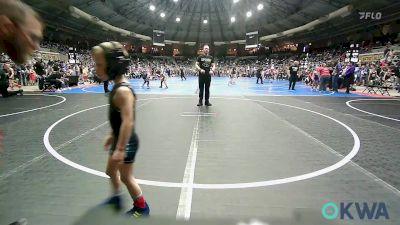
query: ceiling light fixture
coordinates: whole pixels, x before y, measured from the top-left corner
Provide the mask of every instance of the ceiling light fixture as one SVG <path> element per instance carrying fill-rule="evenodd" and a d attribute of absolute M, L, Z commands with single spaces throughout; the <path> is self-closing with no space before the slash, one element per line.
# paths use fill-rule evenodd
<path fill-rule="evenodd" d="M 154 5 L 150 5 L 149 9 L 152 11 L 156 10 L 155 9 L 155 6 Z"/>
<path fill-rule="evenodd" d="M 252 12 L 250 11 L 249 10 L 246 14 L 246 15 L 248 18 L 252 16 Z"/>

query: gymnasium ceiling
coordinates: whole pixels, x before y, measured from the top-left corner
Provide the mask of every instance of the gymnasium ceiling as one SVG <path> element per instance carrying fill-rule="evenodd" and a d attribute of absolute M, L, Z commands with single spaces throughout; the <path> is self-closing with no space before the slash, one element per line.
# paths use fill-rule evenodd
<path fill-rule="evenodd" d="M 281 32 L 298 27 L 320 18 L 341 8 L 348 5 L 355 5 L 362 9 L 382 12 L 382 19 L 395 17 L 399 18 L 400 5 L 398 0 L 238 0 L 149 0 L 33 0 L 24 0 L 41 13 L 49 27 L 98 39 L 106 39 L 115 38 L 115 34 L 101 28 L 97 25 L 70 15 L 68 7 L 73 6 L 113 26 L 152 38 L 152 30 L 165 30 L 165 39 L 170 40 L 184 42 L 208 43 L 224 41 L 243 40 L 246 32 L 259 31 L 260 37 Z M 301 33 L 300 37 L 304 39 L 311 38 L 317 35 L 333 35 L 343 31 L 345 33 L 353 28 L 361 26 L 366 26 L 366 22 L 378 22 L 376 21 L 360 21 L 358 12 L 354 11 L 350 16 L 338 18 L 314 29 Z M 262 4 L 262 10 L 258 9 L 258 4 Z M 251 17 L 247 17 L 248 11 L 252 13 Z M 235 17 L 235 21 L 231 22 L 231 17 Z M 162 12 L 165 17 L 160 17 Z M 180 22 L 176 21 L 179 16 Z"/>

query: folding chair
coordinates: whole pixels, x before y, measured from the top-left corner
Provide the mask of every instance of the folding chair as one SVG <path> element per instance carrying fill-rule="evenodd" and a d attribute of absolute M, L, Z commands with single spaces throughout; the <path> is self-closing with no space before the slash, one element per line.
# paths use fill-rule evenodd
<path fill-rule="evenodd" d="M 366 85 L 364 90 L 361 92 L 364 93 L 366 91 L 368 91 L 368 93 L 372 93 L 377 94 L 377 92 L 373 89 L 376 89 L 374 88 L 378 86 L 367 84 L 369 85 Z"/>
<path fill-rule="evenodd" d="M 371 93 L 377 94 L 377 91 L 376 93 L 375 89 L 377 86 L 374 80 L 372 80 L 368 79 L 367 82 L 366 86 L 365 84 L 365 89 L 361 92 L 364 93 L 366 91 L 368 91 L 369 95 Z"/>
<path fill-rule="evenodd" d="M 390 96 L 390 92 L 389 94 L 388 90 L 393 88 L 393 82 L 390 80 L 386 80 L 388 81 L 382 81 L 382 85 L 379 86 L 378 89 L 383 96 L 386 92 L 388 96 Z"/>

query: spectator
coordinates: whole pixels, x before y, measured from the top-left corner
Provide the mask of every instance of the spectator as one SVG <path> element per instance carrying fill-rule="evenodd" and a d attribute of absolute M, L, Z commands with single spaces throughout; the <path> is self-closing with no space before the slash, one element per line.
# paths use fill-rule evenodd
<path fill-rule="evenodd" d="M 334 69 L 334 71 L 332 75 L 332 87 L 333 91 L 338 92 L 338 79 L 340 74 L 342 74 L 342 65 L 340 61 L 338 61 Z"/>
<path fill-rule="evenodd" d="M 26 86 L 27 84 L 27 74 L 25 65 L 22 64 L 22 65 L 17 66 L 17 70 L 18 84 L 21 85 Z"/>
<path fill-rule="evenodd" d="M 36 74 L 33 68 L 31 67 L 28 69 L 29 73 L 29 85 L 33 85 L 32 86 L 36 84 L 36 78 L 37 80 Z"/>
<path fill-rule="evenodd" d="M 317 70 L 318 74 L 319 72 L 320 80 L 320 84 L 319 91 L 326 91 L 326 88 L 329 82 L 330 78 L 330 71 L 325 62 L 324 62 L 321 67 L 318 67 Z"/>
<path fill-rule="evenodd" d="M 400 62 L 399 60 L 394 68 L 394 74 L 396 77 L 396 81 L 398 93 L 400 93 Z"/>
<path fill-rule="evenodd" d="M 38 61 L 34 64 L 34 67 L 33 67 L 36 74 L 37 75 L 41 77 L 45 75 L 45 67 L 43 62 L 42 59 L 38 59 L 40 60 Z"/>
<path fill-rule="evenodd" d="M 7 71 L 9 67 L 9 65 L 5 64 L 0 70 L 0 94 L 4 97 L 9 97 L 14 95 L 21 94 L 21 96 L 23 92 L 22 90 L 14 91 L 8 91 L 8 88 L 10 83 Z"/>
<path fill-rule="evenodd" d="M 350 87 L 351 85 L 354 81 L 354 77 L 355 67 L 354 63 L 350 63 L 350 64 L 345 73 L 344 85 L 346 88 L 346 93 L 349 94 L 350 92 Z"/>

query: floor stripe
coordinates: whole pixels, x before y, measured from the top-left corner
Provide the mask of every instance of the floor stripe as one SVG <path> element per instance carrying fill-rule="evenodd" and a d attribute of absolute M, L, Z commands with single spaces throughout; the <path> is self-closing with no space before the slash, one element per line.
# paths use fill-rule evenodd
<path fill-rule="evenodd" d="M 263 187 L 291 183 L 309 179 L 323 175 L 336 170 L 347 164 L 352 158 L 356 156 L 360 148 L 360 140 L 357 134 L 349 126 L 338 120 L 327 115 L 307 109 L 295 106 L 274 102 L 252 99 L 236 98 L 214 97 L 216 99 L 224 99 L 235 100 L 250 101 L 278 105 L 301 110 L 321 116 L 331 120 L 346 128 L 352 135 L 354 142 L 352 149 L 345 157 L 338 162 L 332 165 L 322 169 L 308 173 L 295 176 L 272 180 L 268 180 L 255 182 L 221 184 L 192 184 L 193 188 L 204 189 L 237 189 L 248 188 Z M 49 136 L 54 127 L 64 120 L 83 112 L 106 106 L 104 105 L 87 109 L 74 113 L 63 118 L 51 125 L 44 134 L 43 141 L 47 150 L 57 159 L 70 166 L 87 173 L 106 178 L 109 178 L 104 172 L 98 171 L 76 163 L 64 157 L 55 151 L 49 141 Z M 179 183 L 163 181 L 157 181 L 137 179 L 137 183 L 141 184 L 162 187 L 168 187 L 181 188 L 190 186 L 186 183 Z M 152 100 L 179 99 L 193 99 L 186 97 L 165 97 L 161 98 L 152 98 L 142 99 L 143 101 Z"/>
<path fill-rule="evenodd" d="M 302 129 L 298 127 L 269 110 L 264 107 L 262 107 L 264 110 L 277 118 L 287 125 L 291 127 L 312 140 L 333 154 L 343 159 L 346 156 L 344 156 L 340 153 L 336 151 L 332 148 L 314 137 Z M 392 192 L 399 197 L 400 197 L 400 190 L 396 189 L 396 188 L 384 181 L 372 173 L 350 160 L 349 164 L 353 166 L 361 172 L 363 173 L 374 181 L 378 183 Z"/>
<path fill-rule="evenodd" d="M 40 98 L 29 98 L 25 97 L 21 98 L 17 97 L 19 98 L 13 98 L 13 100 L 40 100 Z M 23 94 L 26 95 L 28 94 Z"/>
<path fill-rule="evenodd" d="M 13 169 L 5 173 L 0 175 L 0 180 L 1 180 L 5 179 L 18 172 L 23 171 L 23 170 L 36 162 L 37 162 L 49 155 L 47 151 L 46 152 L 32 159 Z M 87 135 L 96 130 L 109 123 L 107 122 L 109 121 L 105 122 L 101 124 L 71 139 L 56 147 L 54 150 L 58 151 L 63 148 Z M 137 109 L 138 109 L 151 102 L 152 101 L 147 101 L 149 102 L 144 103 L 137 107 Z"/>
<path fill-rule="evenodd" d="M 195 112 L 184 112 L 181 114 L 194 114 L 198 115 L 196 114 L 207 115 L 214 115 L 217 113 L 209 113 Z"/>
<path fill-rule="evenodd" d="M 11 170 L 6 173 L 0 175 L 0 180 L 6 179 L 7 178 L 14 174 L 23 170 L 36 162 L 40 161 L 42 159 L 47 156 L 49 156 L 48 152 L 46 152 L 30 160 L 15 168 Z M 90 133 L 94 131 L 107 124 L 108 124 L 108 121 L 107 121 L 73 138 L 56 147 L 55 150 L 59 150 L 62 148 L 67 146 L 73 142 L 78 140 Z"/>
<path fill-rule="evenodd" d="M 199 114 L 197 115 L 182 115 L 180 116 L 187 117 L 214 117 L 217 115 L 205 115 Z"/>
<path fill-rule="evenodd" d="M 357 102 L 357 105 L 389 105 L 400 106 L 400 101 L 399 104 L 389 103 L 370 103 L 366 102 L 366 103 L 361 102 Z M 385 99 L 376 99 L 377 101 L 382 100 L 387 100 Z M 392 101 L 396 101 L 398 100 L 394 100 Z M 390 100 L 392 100 L 391 98 Z M 341 102 L 340 104 L 342 104 Z"/>
<path fill-rule="evenodd" d="M 66 101 L 66 98 L 62 96 L 55 95 L 37 94 L 25 94 L 23 95 L 32 96 L 46 96 L 62 98 L 63 100 L 57 103 L 46 106 L 41 107 L 28 110 L 26 110 L 18 112 L 12 113 L 1 115 L 0 114 L 0 118 L 5 117 L 11 116 L 14 115 L 21 114 L 38 110 L 47 108 L 58 105 Z"/>
<path fill-rule="evenodd" d="M 201 115 L 199 114 L 197 118 L 196 124 L 193 130 L 192 138 L 189 152 L 185 169 L 183 180 L 182 184 L 187 184 L 187 186 L 182 188 L 181 190 L 179 202 L 176 217 L 178 219 L 182 219 L 186 220 L 190 219 L 192 201 L 193 187 L 195 171 L 195 167 L 197 156 L 198 145 L 199 133 L 199 127 Z"/>
<path fill-rule="evenodd" d="M 350 104 L 351 102 L 366 101 L 396 101 L 398 100 L 390 99 L 354 99 L 356 100 L 351 100 L 346 102 L 346 105 L 351 108 L 358 111 L 368 114 L 372 115 L 386 119 L 395 121 L 400 122 L 400 119 L 397 119 L 381 115 L 372 113 L 367 111 L 362 110 L 355 107 Z"/>
<path fill-rule="evenodd" d="M 247 78 L 239 79 L 236 85 L 228 85 L 228 78 L 222 77 L 213 77 L 213 79 L 211 87 L 213 96 L 260 96 L 277 96 L 276 94 L 280 94 L 279 96 L 326 96 L 355 97 L 359 97 L 359 95 L 353 94 L 336 93 L 328 91 L 326 93 L 312 92 L 311 88 L 301 83 L 296 85 L 297 91 L 288 91 L 288 80 L 273 81 L 272 83 L 267 83 L 257 86 L 255 78 Z M 187 82 L 183 82 L 178 78 L 174 77 L 169 80 L 170 89 L 160 89 L 158 81 L 150 81 L 150 89 L 142 87 L 142 79 L 130 79 L 129 82 L 138 94 L 153 94 L 158 95 L 162 94 L 177 95 L 197 95 L 198 91 L 198 83 L 196 77 L 190 77 Z M 91 86 L 81 86 L 73 90 L 65 90 L 64 93 L 104 93 L 102 85 L 93 85 Z"/>
<path fill-rule="evenodd" d="M 377 122 L 372 120 L 366 119 L 362 117 L 357 116 L 357 114 L 350 114 L 341 112 L 344 115 L 357 119 L 362 120 L 366 122 L 371 123 L 388 128 L 389 129 L 397 131 L 400 131 L 400 129 L 390 126 Z M 312 103 L 313 106 L 325 110 L 333 111 L 337 113 L 341 113 L 338 111 L 331 108 L 329 108 L 323 107 L 317 104 Z M 344 104 L 342 103 L 325 103 L 328 104 Z M 298 100 L 296 101 L 303 103 L 302 101 Z M 292 99 L 296 100 L 295 98 Z M 374 99 L 377 100 L 379 99 Z M 393 100 L 395 100 L 394 98 Z"/>
<path fill-rule="evenodd" d="M 106 93 L 104 92 L 99 92 L 86 90 L 86 88 L 84 88 L 80 89 L 84 92 L 89 93 Z"/>

